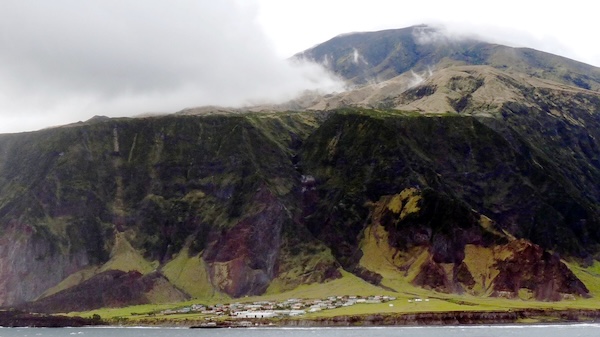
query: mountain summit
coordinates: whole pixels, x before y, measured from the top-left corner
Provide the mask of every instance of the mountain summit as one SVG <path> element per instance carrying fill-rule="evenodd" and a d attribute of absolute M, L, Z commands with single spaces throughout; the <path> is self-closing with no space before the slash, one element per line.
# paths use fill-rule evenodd
<path fill-rule="evenodd" d="M 373 32 L 344 34 L 296 55 L 295 58 L 310 60 L 321 64 L 337 75 L 355 84 L 379 83 L 409 72 L 413 73 L 417 76 L 425 76 L 438 69 L 463 65 L 487 65 L 500 70 L 525 74 L 530 76 L 553 81 L 586 89 L 596 90 L 600 89 L 600 72 L 598 68 L 562 57 L 527 48 L 515 48 L 484 42 L 474 38 L 455 36 L 448 33 L 443 29 L 425 25 L 420 25 L 407 28 Z"/>
<path fill-rule="evenodd" d="M 423 291 L 539 301 L 574 300 L 598 296 L 600 240 L 600 69 L 532 49 L 517 49 L 469 39 L 450 38 L 428 25 L 414 28 L 342 35 L 295 56 L 321 63 L 353 86 L 349 91 L 333 95 L 306 97 L 286 105 L 289 111 L 253 112 L 215 108 L 190 109 L 174 115 L 126 119 L 95 119 L 90 122 L 29 133 L 0 136 L 0 303 L 6 306 L 19 305 L 35 311 L 68 311 L 189 299 L 230 298 L 292 291 L 302 285 L 335 285 L 336 292 L 366 289 L 408 295 Z"/>

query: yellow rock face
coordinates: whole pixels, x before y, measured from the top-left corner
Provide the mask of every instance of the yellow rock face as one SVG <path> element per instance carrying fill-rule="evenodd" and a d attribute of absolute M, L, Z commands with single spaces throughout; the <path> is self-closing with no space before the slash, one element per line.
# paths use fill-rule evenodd
<path fill-rule="evenodd" d="M 466 293 L 477 296 L 486 296 L 546 300 L 556 300 L 564 296 L 563 292 L 578 292 L 583 296 L 587 293 L 582 285 L 573 286 L 569 271 L 559 260 L 536 245 L 524 239 L 517 239 L 500 228 L 490 219 L 473 211 L 472 225 L 463 229 L 467 234 L 454 234 L 454 240 L 464 240 L 462 246 L 449 241 L 447 232 L 426 225 L 427 218 L 419 218 L 424 204 L 421 192 L 415 188 L 408 188 L 397 194 L 381 197 L 378 201 L 371 203 L 371 222 L 365 228 L 361 245 L 362 256 L 359 263 L 360 267 L 382 278 L 380 284 L 391 288 L 412 285 L 447 293 Z M 440 260 L 435 257 L 434 249 L 447 249 L 455 260 Z M 406 240 L 402 239 L 404 235 L 415 236 L 421 235 L 420 230 L 425 238 Z M 412 214 L 418 216 L 407 223 L 402 221 Z M 424 221 L 424 224 L 408 224 L 415 221 Z M 407 226 L 416 226 L 406 232 Z M 483 239 L 489 235 L 496 239 Z M 442 246 L 449 242 L 455 246 Z"/>
<path fill-rule="evenodd" d="M 391 246 L 389 240 L 389 234 L 381 223 L 381 218 L 387 211 L 391 211 L 400 220 L 411 214 L 420 211 L 419 203 L 421 199 L 420 191 L 415 188 L 409 188 L 404 190 L 400 193 L 392 196 L 384 196 L 379 201 L 374 204 L 372 222 L 365 230 L 361 248 L 363 255 L 360 261 L 360 265 L 369 270 L 374 271 L 382 275 L 386 279 L 407 281 L 411 281 L 416 275 L 421 266 L 429 257 L 426 247 L 413 247 L 407 251 L 401 251 Z"/>

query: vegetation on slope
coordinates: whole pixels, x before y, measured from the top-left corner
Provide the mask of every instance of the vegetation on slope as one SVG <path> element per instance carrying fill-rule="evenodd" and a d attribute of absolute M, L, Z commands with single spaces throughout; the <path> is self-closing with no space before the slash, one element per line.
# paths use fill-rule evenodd
<path fill-rule="evenodd" d="M 596 219 L 591 200 L 572 190 L 572 178 L 544 164 L 545 157 L 509 123 L 498 128 L 500 121 L 453 114 L 427 115 L 407 112 L 347 109 L 324 114 L 295 113 L 212 116 L 182 116 L 113 120 L 8 137 L 0 146 L 5 154 L 1 171 L 0 190 L 8 191 L 23 183 L 20 194 L 8 193 L 0 199 L 2 223 L 24 222 L 32 231 L 55 246 L 55 253 L 45 257 L 47 262 L 75 251 L 87 253 L 79 266 L 65 266 L 65 275 L 39 300 L 50 308 L 52 297 L 68 302 L 84 282 L 96 282 L 107 272 L 121 271 L 154 276 L 154 285 L 141 294 L 136 303 L 155 303 L 173 300 L 175 289 L 185 296 L 208 299 L 267 294 L 273 296 L 314 284 L 314 289 L 348 277 L 348 272 L 387 292 L 424 288 L 447 294 L 456 293 L 501 297 L 506 292 L 520 298 L 557 299 L 566 294 L 586 296 L 588 292 L 557 258 L 542 249 L 552 249 L 568 257 L 593 256 L 594 236 L 580 236 L 578 230 L 593 231 Z M 30 156 L 43 156 L 45 152 L 55 153 L 43 173 L 26 165 Z M 509 257 L 524 253 L 545 258 L 543 265 L 531 259 L 523 269 L 515 270 Z M 526 228 L 537 228 L 549 214 L 557 214 L 545 241 Z M 517 239 L 534 241 L 507 253 L 501 249 Z M 36 178 L 26 182 L 8 163 L 14 163 Z M 573 223 L 573 207 L 585 210 L 586 221 Z M 44 142 L 44 147 L 25 147 L 26 142 Z M 533 270 L 545 270 L 545 277 L 533 278 Z M 18 153 L 13 148 L 22 144 L 26 150 Z M 115 299 L 110 305 L 126 304 Z"/>

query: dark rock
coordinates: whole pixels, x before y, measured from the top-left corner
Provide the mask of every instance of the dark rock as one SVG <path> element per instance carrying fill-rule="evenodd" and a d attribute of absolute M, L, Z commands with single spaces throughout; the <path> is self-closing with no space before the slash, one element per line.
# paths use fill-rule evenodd
<path fill-rule="evenodd" d="M 53 315 L 33 314 L 15 310 L 10 310 L 8 311 L 0 311 L 0 326 L 5 327 L 34 327 L 38 328 L 45 327 L 51 328 L 62 327 L 77 327 L 90 326 L 107 325 L 98 317 L 90 319 L 79 317 L 72 317 Z"/>

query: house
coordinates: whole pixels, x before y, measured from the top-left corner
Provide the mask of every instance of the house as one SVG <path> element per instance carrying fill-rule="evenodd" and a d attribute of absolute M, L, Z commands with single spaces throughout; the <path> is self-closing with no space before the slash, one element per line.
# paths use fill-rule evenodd
<path fill-rule="evenodd" d="M 192 304 L 192 310 L 195 311 L 201 311 L 206 310 L 206 307 L 203 305 L 194 304 L 193 306 Z"/>
<path fill-rule="evenodd" d="M 233 316 L 236 318 L 272 318 L 278 316 L 275 312 L 271 311 L 237 311 L 239 312 L 235 312 Z"/>

